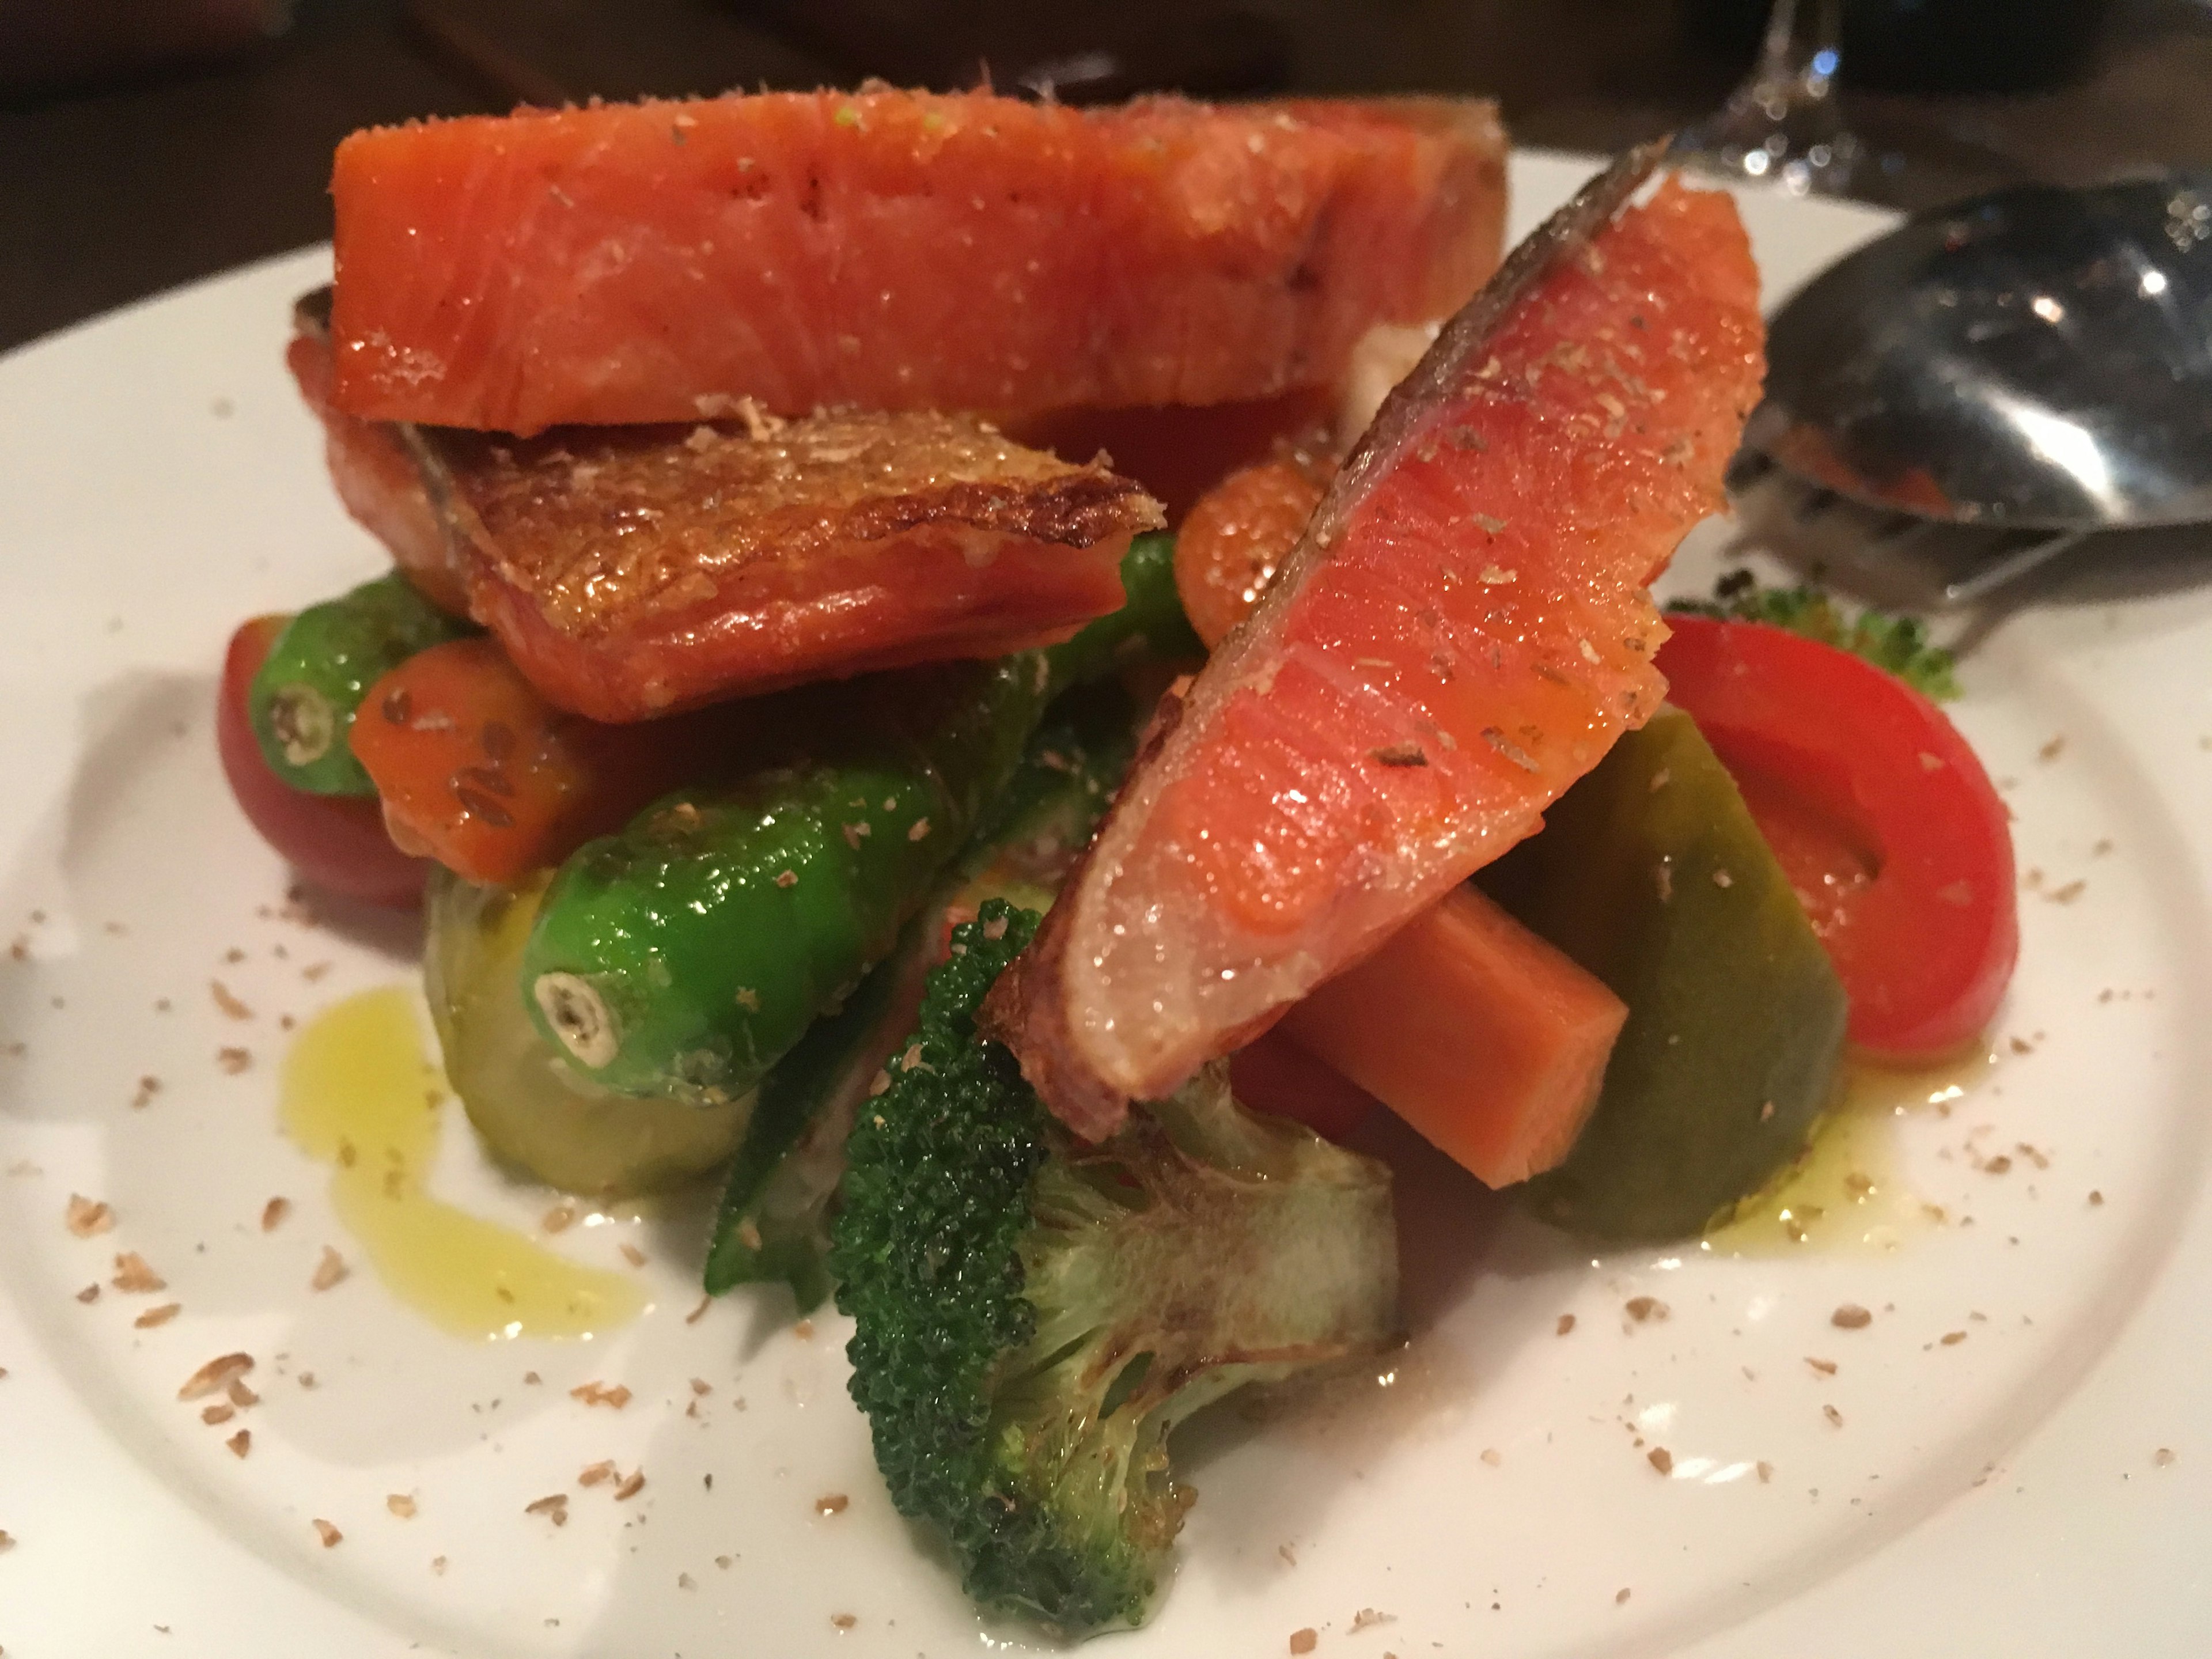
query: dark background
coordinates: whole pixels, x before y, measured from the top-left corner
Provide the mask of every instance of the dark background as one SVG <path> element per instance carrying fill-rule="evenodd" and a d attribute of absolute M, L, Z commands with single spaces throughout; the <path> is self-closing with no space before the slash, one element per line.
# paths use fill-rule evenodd
<path fill-rule="evenodd" d="M 985 59 L 996 85 L 1049 78 L 1066 98 L 1119 96 L 1141 85 L 1179 85 L 1205 95 L 1425 88 L 1495 94 L 1520 143 L 1604 150 L 1693 118 L 1717 106 L 1748 64 L 1765 0 L 1251 0 L 1210 9 L 1200 0 L 1052 4 L 1047 0 L 299 0 L 283 33 L 266 35 L 254 14 L 266 1 L 0 0 L 0 349 L 186 280 L 327 236 L 326 172 L 333 144 L 359 125 L 565 100 L 854 83 L 872 73 L 905 84 L 963 85 Z M 1901 169 L 1868 174 L 1867 193 L 1912 207 L 2025 178 L 2087 182 L 2165 164 L 2212 165 L 2212 0 L 1849 0 L 1844 80 L 1852 125 Z"/>

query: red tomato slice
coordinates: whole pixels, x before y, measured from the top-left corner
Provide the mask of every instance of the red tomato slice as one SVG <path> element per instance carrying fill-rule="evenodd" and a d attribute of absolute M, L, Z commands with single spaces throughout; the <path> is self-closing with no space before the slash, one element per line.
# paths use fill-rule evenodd
<path fill-rule="evenodd" d="M 1932 1057 L 1966 1042 L 1987 1026 L 2002 999 L 2018 955 L 2018 927 L 2014 855 L 2004 806 L 1971 748 L 1934 703 L 1881 670 L 1838 648 L 1765 625 L 1676 616 L 1657 660 L 1674 702 L 1691 714 L 1733 775 L 1821 934 L 1850 1000 L 1850 1037 L 1862 1048 L 1898 1060 Z"/>
<path fill-rule="evenodd" d="M 289 617 L 279 615 L 251 618 L 234 634 L 226 653 L 216 717 L 217 744 L 226 775 L 241 811 L 271 847 L 313 884 L 358 901 L 397 908 L 418 903 L 428 865 L 402 853 L 388 838 L 376 800 L 311 794 L 293 789 L 268 768 L 252 729 L 246 699 L 251 681 Z"/>

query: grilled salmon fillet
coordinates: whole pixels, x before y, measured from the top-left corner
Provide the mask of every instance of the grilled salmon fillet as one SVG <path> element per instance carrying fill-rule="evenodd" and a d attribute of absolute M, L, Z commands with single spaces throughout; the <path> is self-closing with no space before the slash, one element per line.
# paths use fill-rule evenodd
<path fill-rule="evenodd" d="M 1212 107 L 1164 97 L 1091 111 L 980 94 L 939 95 L 882 88 L 535 111 L 364 131 L 345 139 L 335 157 L 337 404 L 354 416 L 530 434 L 556 424 L 690 421 L 736 395 L 787 416 L 823 407 L 988 410 L 1003 418 L 1060 409 L 1222 403 L 1335 383 L 1358 337 L 1374 324 L 1434 319 L 1463 302 L 1497 264 L 1504 210 L 1504 140 L 1490 103 L 1416 99 Z"/>
<path fill-rule="evenodd" d="M 1666 687 L 1651 659 L 1667 631 L 1646 588 L 1685 532 L 1723 502 L 1721 479 L 1764 373 L 1756 271 L 1731 199 L 1667 182 L 1642 206 L 1622 205 L 1655 163 L 1650 150 L 1629 155 L 1522 247 L 1385 404 L 1253 614 L 1222 642 L 1186 695 L 1170 703 L 1102 829 L 1030 948 L 990 994 L 984 1018 L 1058 1116 L 1090 1139 L 1112 1133 L 1132 1100 L 1165 1096 L 1208 1058 L 1230 1051 L 1539 825 L 1543 809 L 1660 705 Z"/>

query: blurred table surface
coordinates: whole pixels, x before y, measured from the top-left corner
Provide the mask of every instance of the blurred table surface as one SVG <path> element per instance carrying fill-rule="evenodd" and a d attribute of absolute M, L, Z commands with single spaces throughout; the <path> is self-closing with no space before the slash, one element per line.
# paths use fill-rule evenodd
<path fill-rule="evenodd" d="M 869 33 L 868 20 L 927 17 L 927 6 L 894 0 L 838 6 L 817 0 L 299 0 L 288 30 L 215 62 L 30 84 L 1 57 L 0 132 L 0 349 L 143 295 L 328 235 L 328 158 L 344 133 L 363 125 L 599 96 L 678 95 L 735 87 L 850 85 L 869 74 L 915 79 L 914 43 Z M 1312 94 L 1416 88 L 1497 95 L 1518 143 L 1603 151 L 1693 118 L 1715 106 L 1747 65 L 1698 45 L 1667 0 L 1247 0 L 1266 26 L 1268 82 Z M 2212 165 L 2212 4 L 2206 0 L 2118 0 L 2095 58 L 2075 85 L 2030 95 L 1914 95 L 1850 89 L 1846 112 L 1871 146 L 1906 163 L 1874 187 L 1899 206 L 1919 207 L 2022 178 L 2083 183 L 2163 165 Z"/>

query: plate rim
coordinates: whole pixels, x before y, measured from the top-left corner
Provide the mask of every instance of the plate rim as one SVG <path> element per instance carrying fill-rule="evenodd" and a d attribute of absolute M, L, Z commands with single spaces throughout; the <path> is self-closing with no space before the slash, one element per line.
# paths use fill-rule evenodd
<path fill-rule="evenodd" d="M 1895 1619 L 1917 1601 L 1931 1568 L 1914 1561 L 1913 1542 L 1935 1537 L 1960 1561 L 1984 1559 L 1993 1547 L 2078 1535 L 2081 1519 L 2063 1474 L 2100 1434 L 2098 1423 L 2076 1421 L 2085 1411 L 2109 1409 L 2108 1396 L 2136 1371 L 2162 1379 L 2178 1364 L 2175 1333 L 2204 1329 L 2212 1304 L 2212 1205 L 2200 1180 L 2181 1225 L 2139 1306 L 2062 1400 L 2033 1427 L 2010 1462 L 2032 1501 L 2007 1507 L 1952 1502 L 1801 1595 L 1679 1650 L 1687 1659 L 1744 1659 L 1802 1635 L 1804 1623 L 1845 1608 L 1854 1642 L 1879 1642 L 1900 1655 L 1950 1650 Z M 331 1625 L 325 1646 L 333 1654 L 398 1652 L 406 1644 L 343 1603 L 313 1594 L 311 1579 L 290 1573 L 235 1539 L 154 1472 L 155 1465 L 134 1455 L 125 1457 L 144 1543 L 159 1546 L 173 1523 L 195 1527 L 237 1559 L 228 1567 L 272 1606 L 295 1606 Z M 272 255 L 177 286 L 19 344 L 0 357 L 0 392 L 30 364 L 82 350 L 85 338 L 146 320 L 149 313 L 202 303 L 206 294 L 331 257 L 325 242 Z M 1972 1583 L 1956 1588 L 1983 1630 L 2033 1633 L 2068 1599 L 2130 1582 L 2106 1549 L 2045 1561 L 2027 1592 L 2015 1580 L 1984 1596 Z M 0 1413 L 29 1395 L 72 1442 L 108 1443 L 109 1433 L 96 1414 L 25 1362 L 0 1387 Z M 2208 1458 L 2187 1454 L 2160 1489 L 2160 1514 L 2212 1513 L 2212 1481 L 2197 1473 Z M 9 1277 L 0 1273 L 0 1342 L 28 1359 L 42 1321 L 20 1305 Z M 2172 1634 L 2212 1633 L 2212 1583 L 2199 1574 L 2193 1601 L 2168 1590 L 2162 1611 L 2175 1616 Z M 1515 149 L 1516 198 L 1530 170 L 1589 171 L 1601 159 L 1537 149 Z M 2212 856 L 2212 829 L 2187 841 L 2200 895 Z M 2154 782 L 2176 756 L 2154 744 L 2130 757 Z M 0 1585 L 21 1574 L 32 1556 L 20 1548 L 0 1564 Z M 1898 216 L 1863 204 L 1845 204 L 1873 230 Z M 2210 811 L 2174 815 L 2179 826 L 2212 823 Z M 2212 794 L 2198 780 L 2189 797 L 2212 808 Z"/>

